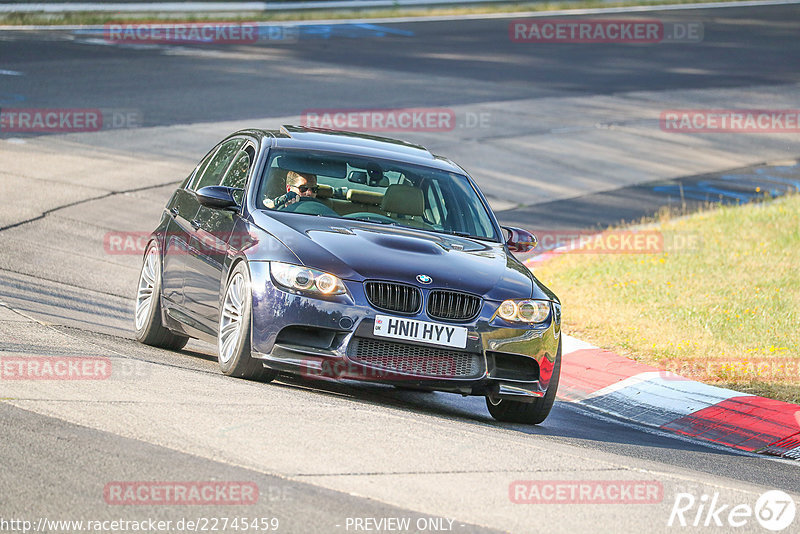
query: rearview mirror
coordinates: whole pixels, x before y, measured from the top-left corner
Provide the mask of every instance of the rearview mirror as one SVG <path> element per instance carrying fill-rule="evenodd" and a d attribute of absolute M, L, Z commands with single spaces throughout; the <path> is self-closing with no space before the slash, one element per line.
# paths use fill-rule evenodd
<path fill-rule="evenodd" d="M 367 173 L 364 171 L 351 171 L 348 176 L 348 181 L 352 183 L 362 184 L 366 185 L 368 180 Z"/>
<path fill-rule="evenodd" d="M 504 230 L 508 232 L 508 236 L 506 244 L 511 252 L 527 252 L 535 248 L 538 243 L 536 236 L 532 233 L 526 230 L 514 227 L 503 227 Z"/>
<path fill-rule="evenodd" d="M 233 195 L 237 191 L 241 191 L 240 189 L 223 186 L 206 186 L 196 191 L 195 195 L 199 203 L 203 206 L 215 209 L 229 209 L 233 208 L 237 209 L 239 207 Z"/>

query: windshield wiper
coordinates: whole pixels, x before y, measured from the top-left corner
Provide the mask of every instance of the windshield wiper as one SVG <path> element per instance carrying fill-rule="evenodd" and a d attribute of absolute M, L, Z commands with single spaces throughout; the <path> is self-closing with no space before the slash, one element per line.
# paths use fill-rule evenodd
<path fill-rule="evenodd" d="M 494 239 L 486 237 L 480 236 L 476 236 L 465 232 L 453 231 L 443 231 L 441 232 L 450 235 L 472 239 L 483 241 L 496 242 Z"/>
<path fill-rule="evenodd" d="M 343 217 L 343 219 L 348 220 L 359 221 L 364 222 L 381 224 L 386 225 L 398 225 L 398 222 L 392 222 L 379 219 L 375 218 L 361 217 Z"/>

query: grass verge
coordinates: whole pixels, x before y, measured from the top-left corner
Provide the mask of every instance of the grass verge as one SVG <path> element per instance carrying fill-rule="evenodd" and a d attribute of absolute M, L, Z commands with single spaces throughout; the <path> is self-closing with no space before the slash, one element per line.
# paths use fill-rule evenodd
<path fill-rule="evenodd" d="M 794 194 L 774 200 L 732 207 L 718 207 L 678 219 L 665 215 L 651 227 L 664 237 L 664 250 L 656 253 L 612 254 L 568 253 L 535 266 L 535 275 L 558 294 L 563 303 L 565 331 L 593 344 L 699 381 L 793 403 L 800 403 L 800 195 Z M 692 242 L 694 247 L 677 247 Z"/>
<path fill-rule="evenodd" d="M 54 13 L 35 12 L 29 13 L 0 13 L 0 25 L 95 25 L 113 23 L 153 22 L 155 20 L 189 22 L 213 21 L 220 22 L 270 22 L 381 18 L 437 16 L 480 14 L 532 12 L 572 9 L 605 8 L 657 5 L 694 4 L 700 0 L 635 0 L 612 2 L 600 0 L 551 1 L 455 7 L 429 8 L 396 8 L 349 10 L 328 10 L 320 9 L 296 11 L 227 13 L 223 12 L 189 13 L 123 13 L 86 12 Z M 703 3 L 726 2 L 731 0 L 704 0 Z"/>

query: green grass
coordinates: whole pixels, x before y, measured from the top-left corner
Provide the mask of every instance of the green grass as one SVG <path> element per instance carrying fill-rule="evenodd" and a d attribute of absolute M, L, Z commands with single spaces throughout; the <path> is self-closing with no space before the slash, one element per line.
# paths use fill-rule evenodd
<path fill-rule="evenodd" d="M 568 253 L 535 267 L 535 275 L 558 294 L 563 303 L 565 332 L 628 356 L 709 383 L 800 404 L 800 194 L 774 200 L 733 207 L 721 207 L 681 218 L 666 217 L 654 226 L 664 234 L 666 250 L 653 254 L 606 254 Z M 689 235 L 698 240 L 697 250 L 670 248 L 670 244 Z"/>
<path fill-rule="evenodd" d="M 0 25 L 91 25 L 126 22 L 148 22 L 170 19 L 186 22 L 214 21 L 221 22 L 269 22 L 366 18 L 405 17 L 523 12 L 569 9 L 602 8 L 651 5 L 684 4 L 696 3 L 700 0 L 633 0 L 614 2 L 605 2 L 601 0 L 552 1 L 443 8 L 395 8 L 352 10 L 314 10 L 240 13 L 121 13 L 83 12 L 58 14 L 36 13 L 16 13 L 0 14 Z M 709 2 L 720 2 L 728 0 L 705 0 Z"/>

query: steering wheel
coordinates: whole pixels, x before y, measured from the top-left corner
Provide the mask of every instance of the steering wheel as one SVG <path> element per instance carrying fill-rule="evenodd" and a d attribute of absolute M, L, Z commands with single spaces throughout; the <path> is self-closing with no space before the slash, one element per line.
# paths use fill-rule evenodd
<path fill-rule="evenodd" d="M 339 217 L 338 213 L 329 207 L 319 199 L 312 197 L 298 197 L 297 201 L 281 209 L 281 211 L 306 214 L 315 215 L 320 215 L 334 217 Z"/>
<path fill-rule="evenodd" d="M 381 223 L 382 222 L 393 224 L 397 224 L 397 221 L 387 216 L 370 212 L 355 212 L 343 216 L 343 218 L 349 218 Z"/>

